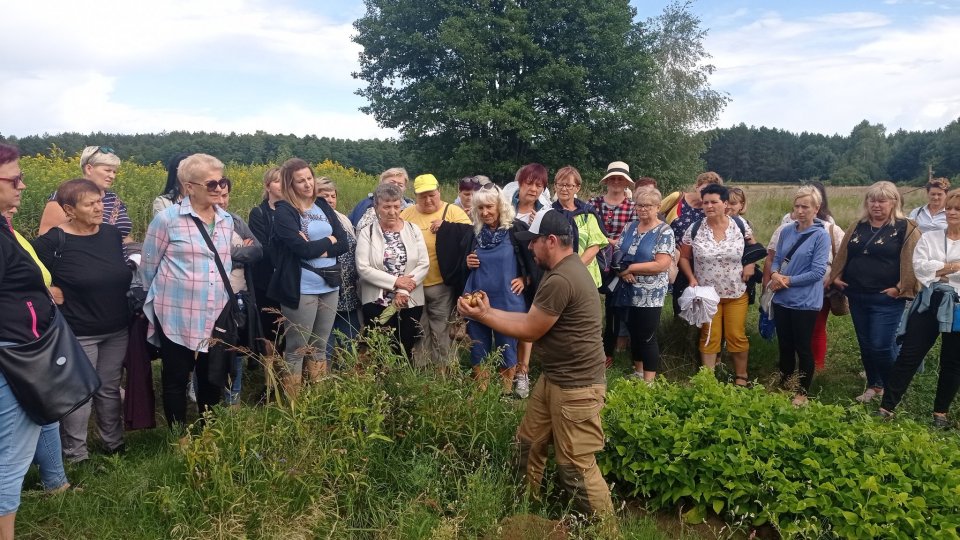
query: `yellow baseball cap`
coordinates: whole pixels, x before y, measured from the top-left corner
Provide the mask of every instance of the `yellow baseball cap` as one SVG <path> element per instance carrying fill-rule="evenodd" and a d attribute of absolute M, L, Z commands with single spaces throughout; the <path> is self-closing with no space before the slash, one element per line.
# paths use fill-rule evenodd
<path fill-rule="evenodd" d="M 429 173 L 417 176 L 414 181 L 414 193 L 417 194 L 437 190 L 439 189 L 439 183 L 434 175 Z"/>

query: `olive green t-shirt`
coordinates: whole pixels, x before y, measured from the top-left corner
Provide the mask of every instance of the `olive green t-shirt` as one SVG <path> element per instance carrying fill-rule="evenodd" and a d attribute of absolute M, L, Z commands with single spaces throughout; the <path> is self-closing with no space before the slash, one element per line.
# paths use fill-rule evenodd
<path fill-rule="evenodd" d="M 541 359 L 543 371 L 551 383 L 564 387 L 583 386 L 605 383 L 605 356 L 602 345 L 601 310 L 599 295 L 591 275 L 577 254 L 573 253 L 564 258 L 542 278 L 533 302 L 537 308 L 549 314 L 559 316 L 557 322 L 535 344 Z"/>

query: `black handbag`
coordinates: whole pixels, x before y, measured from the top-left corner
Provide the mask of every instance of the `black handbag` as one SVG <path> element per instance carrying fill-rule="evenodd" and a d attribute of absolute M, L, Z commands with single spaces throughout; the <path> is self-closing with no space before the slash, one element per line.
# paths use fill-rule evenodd
<path fill-rule="evenodd" d="M 0 347 L 0 368 L 18 402 L 32 421 L 40 425 L 47 425 L 58 421 L 91 399 L 101 384 L 99 376 L 60 311 L 54 306 L 52 320 L 45 333 L 36 340 L 28 343 Z"/>
<path fill-rule="evenodd" d="M 237 352 L 236 348 L 239 343 L 239 330 L 244 317 L 239 306 L 225 269 L 213 243 L 207 232 L 204 224 L 198 217 L 191 216 L 212 253 L 228 296 L 228 300 L 215 322 L 212 330 L 208 347 L 208 381 L 218 387 L 225 387 L 227 383 L 227 377 Z"/>

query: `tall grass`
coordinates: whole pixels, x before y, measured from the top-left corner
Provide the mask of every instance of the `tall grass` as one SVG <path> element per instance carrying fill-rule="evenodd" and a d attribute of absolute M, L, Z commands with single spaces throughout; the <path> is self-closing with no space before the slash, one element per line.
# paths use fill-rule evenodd
<path fill-rule="evenodd" d="M 349 354 L 343 371 L 306 391 L 296 407 L 245 407 L 219 410 L 203 432 L 181 444 L 166 428 L 128 434 L 129 453 L 121 457 L 96 456 L 87 464 L 67 469 L 72 481 L 84 490 L 46 498 L 37 491 L 35 472 L 28 477 L 28 490 L 16 524 L 22 538 L 498 538 L 510 517 L 533 515 L 545 520 L 559 517 L 565 508 L 555 502 L 540 507 L 525 501 L 509 468 L 512 437 L 524 404 L 500 401 L 495 385 L 483 393 L 463 373 L 441 378 L 415 371 L 389 355 L 370 365 Z M 862 390 L 859 353 L 849 317 L 830 317 L 827 368 L 815 375 L 811 396 L 823 402 L 856 407 L 851 398 Z M 20 213 L 14 218 L 17 229 L 31 237 L 36 231 L 45 200 L 59 183 L 80 173 L 78 157 L 27 156 L 21 160 L 28 186 Z M 134 222 L 134 236 L 140 239 L 149 221 L 151 201 L 162 189 L 166 174 L 162 165 L 122 165 L 114 188 L 127 204 Z M 698 369 L 694 329 L 673 319 L 667 307 L 661 324 L 662 374 L 672 380 L 684 380 Z M 746 185 L 749 218 L 759 239 L 765 243 L 791 205 L 793 187 Z M 339 211 L 346 212 L 376 186 L 376 178 L 327 162 L 316 164 L 316 174 L 334 178 L 339 190 Z M 260 200 L 262 174 L 268 166 L 230 165 L 226 172 L 234 181 L 231 210 L 243 216 Z M 926 373 L 918 376 L 897 414 L 928 419 L 935 387 L 938 347 L 928 360 Z M 772 380 L 776 372 L 776 344 L 756 336 L 756 310 L 751 310 L 747 325 L 751 340 L 750 373 L 761 381 Z M 690 533 L 672 526 L 664 531 L 664 521 L 627 513 L 620 526 L 626 538 L 673 538 Z M 847 227 L 858 215 L 864 188 L 827 188 L 837 224 Z M 627 353 L 619 353 L 610 382 L 631 370 Z M 907 209 L 923 203 L 922 191 L 907 195 Z M 591 537 L 590 529 L 574 526 L 572 537 Z M 445 201 L 456 197 L 454 187 L 443 187 Z M 625 501 L 634 509 L 643 501 Z"/>

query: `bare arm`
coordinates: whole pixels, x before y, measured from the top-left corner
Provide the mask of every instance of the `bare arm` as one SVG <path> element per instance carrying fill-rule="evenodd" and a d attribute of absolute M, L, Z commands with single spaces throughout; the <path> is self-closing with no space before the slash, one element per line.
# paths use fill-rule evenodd
<path fill-rule="evenodd" d="M 462 297 L 458 299 L 457 307 L 461 315 L 481 323 L 495 331 L 524 341 L 532 342 L 541 338 L 559 319 L 559 315 L 552 315 L 533 305 L 528 313 L 504 311 L 492 308 L 485 293 L 479 291 L 479 302 L 477 306 L 470 306 L 466 299 Z"/>
<path fill-rule="evenodd" d="M 691 263 L 692 257 L 692 246 L 684 244 L 680 246 L 680 257 L 678 261 L 678 267 L 688 279 L 690 286 L 697 286 L 698 282 L 694 275 Z"/>
<path fill-rule="evenodd" d="M 62 207 L 55 201 L 50 201 L 46 203 L 41 219 L 38 234 L 39 235 L 43 235 L 53 227 L 57 227 L 68 221 L 68 219 Z"/>
<path fill-rule="evenodd" d="M 600 245 L 594 245 L 585 249 L 583 253 L 580 257 L 584 265 L 588 265 L 593 261 L 600 249 Z"/>

